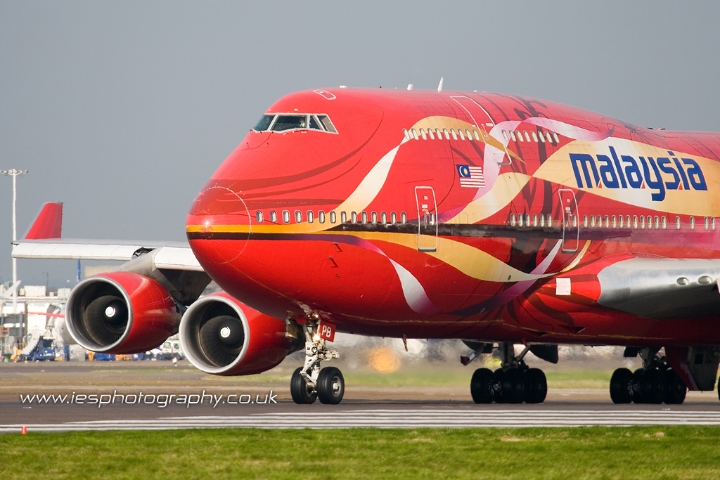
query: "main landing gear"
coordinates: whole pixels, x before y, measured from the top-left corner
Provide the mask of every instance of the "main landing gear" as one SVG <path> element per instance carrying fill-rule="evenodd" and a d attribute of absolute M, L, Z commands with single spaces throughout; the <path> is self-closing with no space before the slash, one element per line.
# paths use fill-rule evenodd
<path fill-rule="evenodd" d="M 292 399 L 297 404 L 313 404 L 317 398 L 324 404 L 339 404 L 344 396 L 344 379 L 340 369 L 333 367 L 328 367 L 321 369 L 320 364 L 322 360 L 329 360 L 339 357 L 338 352 L 327 348 L 325 340 L 318 335 L 318 323 L 314 320 L 308 320 L 303 329 L 305 334 L 305 365 L 296 369 L 291 377 L 290 388 Z"/>
<path fill-rule="evenodd" d="M 494 372 L 486 368 L 476 369 L 472 377 L 470 388 L 473 400 L 479 404 L 488 404 L 493 402 L 517 404 L 523 402 L 533 404 L 541 403 L 545 400 L 547 393 L 547 383 L 545 375 L 541 369 L 527 367 L 523 359 L 531 347 L 527 347 L 516 357 L 512 343 L 499 343 L 499 350 L 501 354 L 502 366 Z M 467 364 L 480 353 L 491 353 L 484 346 L 482 351 L 478 350 L 470 357 L 463 358 L 462 363 Z"/>
<path fill-rule="evenodd" d="M 667 364 L 665 358 L 658 356 L 659 347 L 648 347 L 640 350 L 640 354 L 643 360 L 643 367 L 632 372 L 626 368 L 620 368 L 614 371 L 610 381 L 610 394 L 612 401 L 616 404 L 627 404 L 632 402 L 638 404 L 682 404 L 686 398 L 687 389 L 683 381 Z"/>

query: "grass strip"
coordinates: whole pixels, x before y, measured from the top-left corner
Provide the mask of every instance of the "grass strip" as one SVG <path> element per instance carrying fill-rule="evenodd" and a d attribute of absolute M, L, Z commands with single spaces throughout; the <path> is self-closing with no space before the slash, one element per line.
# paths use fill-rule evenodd
<path fill-rule="evenodd" d="M 386 478 L 390 479 L 485 478 L 521 479 L 536 478 L 588 479 L 641 478 L 666 479 L 720 478 L 720 428 L 699 426 L 609 427 L 490 429 L 365 429 L 309 430 L 213 429 L 153 431 L 130 431 L 8 434 L 0 436 L 0 448 L 3 458 L 3 479 L 49 478 L 111 478 L 146 479 L 150 478 L 217 479 L 225 478 L 320 479 Z"/>

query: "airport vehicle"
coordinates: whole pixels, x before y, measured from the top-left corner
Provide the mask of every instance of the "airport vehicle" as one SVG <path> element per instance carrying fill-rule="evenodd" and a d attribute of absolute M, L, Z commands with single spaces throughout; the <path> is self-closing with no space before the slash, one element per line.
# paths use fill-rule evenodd
<path fill-rule="evenodd" d="M 23 361 L 54 361 L 56 357 L 55 345 L 53 339 L 48 339 L 41 336 L 34 344 L 27 354 L 22 354 L 20 360 Z"/>
<path fill-rule="evenodd" d="M 24 258 L 77 258 L 128 260 L 118 271 L 88 278 L 73 290 L 67 308 L 68 329 L 81 346 L 100 352 L 129 353 L 155 348 L 178 329 L 186 357 L 200 370 L 218 375 L 245 375 L 271 369 L 293 350 L 305 349 L 305 361 L 291 377 L 291 394 L 296 403 L 340 403 L 345 389 L 340 369 L 320 366 L 339 355 L 328 346 L 336 331 L 399 338 L 460 338 L 474 350 L 462 363 L 498 348 L 503 366 L 495 372 L 480 367 L 473 373 L 470 388 L 474 402 L 543 402 L 548 388 L 544 373 L 525 364 L 526 352 L 556 363 L 558 344 L 622 345 L 627 356 L 642 356 L 643 367 L 635 372 L 619 368 L 613 375 L 609 389 L 614 403 L 682 403 L 688 390 L 713 390 L 720 356 L 718 215 L 720 211 L 720 135 L 644 128 L 584 110 L 520 96 L 471 92 L 335 88 L 292 93 L 273 104 L 201 190 L 187 217 L 188 246 L 121 242 L 107 244 L 49 240 L 21 241 L 13 255 Z M 212 277 L 226 293 L 198 297 Z"/>

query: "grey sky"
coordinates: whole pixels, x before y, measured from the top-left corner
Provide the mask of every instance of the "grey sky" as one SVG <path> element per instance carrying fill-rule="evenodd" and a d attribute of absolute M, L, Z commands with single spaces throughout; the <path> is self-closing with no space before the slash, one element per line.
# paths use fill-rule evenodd
<path fill-rule="evenodd" d="M 167 240 L 183 240 L 186 210 L 203 184 L 273 101 L 291 91 L 335 85 L 434 88 L 443 75 L 446 89 L 472 89 L 518 93 L 587 108 L 642 125 L 693 130 L 720 130 L 720 65 L 718 61 L 720 2 L 426 2 L 184 2 L 0 1 L 0 168 L 30 169 L 18 182 L 18 231 L 22 234 L 44 201 L 57 200 L 65 202 L 65 237 Z M 44 283 L 47 271 L 52 285 L 61 286 L 74 277 L 75 262 L 20 261 L 20 277 L 25 284 Z M 0 176 L 0 279 L 11 280 L 11 180 Z"/>

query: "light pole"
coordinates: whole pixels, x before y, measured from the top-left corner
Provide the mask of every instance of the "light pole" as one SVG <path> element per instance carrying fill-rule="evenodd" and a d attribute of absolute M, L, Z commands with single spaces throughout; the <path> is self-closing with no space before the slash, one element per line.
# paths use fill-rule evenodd
<path fill-rule="evenodd" d="M 29 172 L 25 170 L 9 169 L 11 170 L 0 170 L 1 173 L 7 176 L 11 176 L 13 181 L 13 198 L 12 209 L 13 213 L 12 217 L 13 237 L 13 246 L 17 239 L 16 226 L 16 178 Z M 13 308 L 14 314 L 17 314 L 17 260 L 13 256 L 12 260 L 13 274 L 13 285 L 14 289 L 13 296 Z"/>

